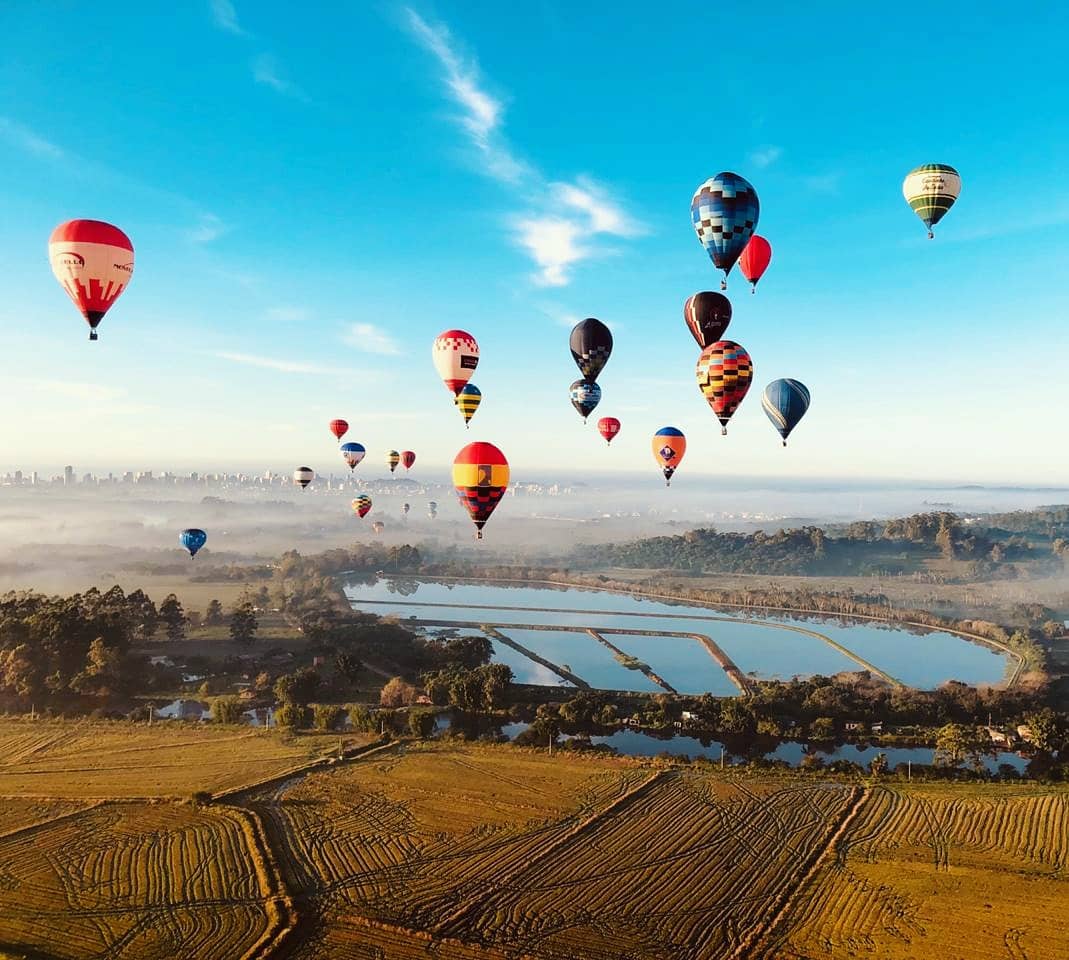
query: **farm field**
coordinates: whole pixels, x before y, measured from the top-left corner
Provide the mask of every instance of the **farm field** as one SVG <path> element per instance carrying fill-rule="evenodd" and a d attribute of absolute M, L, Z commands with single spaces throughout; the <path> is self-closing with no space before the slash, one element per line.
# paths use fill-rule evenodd
<path fill-rule="evenodd" d="M 25 797 L 0 800 L 0 956 L 166 960 L 170 958 L 268 956 L 298 960 L 405 960 L 433 956 L 443 960 L 654 960 L 744 958 L 819 960 L 854 957 L 1060 960 L 1069 954 L 1069 790 L 1063 787 L 845 782 L 620 757 L 558 753 L 500 745 L 400 741 L 349 762 L 273 779 L 230 800 L 201 807 L 173 800 L 131 801 Z M 244 758 L 253 747 L 234 729 L 200 748 Z M 9 735 L 0 762 L 34 747 Z M 178 732 L 153 729 L 134 747 L 145 748 Z M 172 741 L 176 756 L 192 764 L 196 752 Z M 267 780 L 269 763 L 249 779 Z"/>

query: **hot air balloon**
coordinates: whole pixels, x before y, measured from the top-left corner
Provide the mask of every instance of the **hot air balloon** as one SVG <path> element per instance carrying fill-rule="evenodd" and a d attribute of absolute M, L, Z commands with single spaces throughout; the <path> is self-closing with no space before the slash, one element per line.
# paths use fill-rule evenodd
<path fill-rule="evenodd" d="M 179 539 L 180 544 L 189 552 L 191 559 L 203 547 L 207 539 L 207 534 L 203 530 L 195 528 L 184 529 L 180 534 Z"/>
<path fill-rule="evenodd" d="M 308 467 L 303 466 L 296 469 L 293 474 L 293 480 L 294 484 L 298 485 L 303 489 L 307 487 L 315 478 L 315 471 Z"/>
<path fill-rule="evenodd" d="M 681 431 L 673 427 L 664 427 L 655 433 L 652 439 L 652 450 L 655 459 L 661 467 L 666 480 L 666 486 L 670 485 L 671 478 L 681 461 L 686 451 L 686 439 Z"/>
<path fill-rule="evenodd" d="M 89 340 L 98 340 L 97 326 L 131 280 L 134 267 L 134 253 L 131 241 L 122 230 L 105 222 L 93 220 L 71 220 L 56 227 L 49 238 L 48 253 L 53 273 L 90 326 Z"/>
<path fill-rule="evenodd" d="M 457 329 L 445 331 L 435 338 L 432 348 L 432 356 L 435 366 L 445 385 L 454 395 L 458 394 L 471 377 L 478 364 L 479 356 L 478 344 L 472 336 L 464 331 Z"/>
<path fill-rule="evenodd" d="M 406 502 L 402 506 L 402 512 L 403 516 L 407 516 L 410 511 L 410 504 Z"/>
<path fill-rule="evenodd" d="M 766 239 L 754 233 L 739 257 L 739 268 L 746 280 L 752 284 L 752 293 L 756 292 L 756 285 L 770 263 L 772 252 L 771 246 Z"/>
<path fill-rule="evenodd" d="M 339 441 L 349 429 L 349 423 L 343 419 L 335 419 L 329 422 L 329 429 Z"/>
<path fill-rule="evenodd" d="M 787 438 L 806 412 L 810 404 L 810 393 L 807 387 L 799 381 L 792 379 L 777 379 L 766 386 L 762 399 L 762 406 L 767 416 L 781 436 L 784 448 L 787 444 Z"/>
<path fill-rule="evenodd" d="M 482 539 L 482 529 L 506 491 L 510 475 L 508 463 L 503 453 L 495 445 L 485 442 L 477 442 L 466 445 L 458 454 L 453 464 L 453 481 L 461 504 L 469 513 L 477 529 L 477 539 Z"/>
<path fill-rule="evenodd" d="M 372 499 L 367 495 L 361 495 L 352 500 L 351 506 L 361 520 L 369 513 L 372 508 Z"/>
<path fill-rule="evenodd" d="M 416 460 L 416 454 L 411 450 L 401 452 L 401 462 L 407 472 L 413 466 Z"/>
<path fill-rule="evenodd" d="M 365 448 L 362 444 L 354 442 L 348 442 L 341 445 L 340 449 L 345 461 L 352 471 L 361 462 L 364 457 L 366 452 Z"/>
<path fill-rule="evenodd" d="M 612 439 L 618 434 L 621 428 L 620 421 L 614 417 L 601 417 L 597 423 L 597 429 L 607 443 L 611 443 Z"/>
<path fill-rule="evenodd" d="M 732 316 L 732 308 L 729 299 L 721 293 L 705 291 L 694 294 L 685 301 L 683 310 L 685 323 L 700 347 L 704 349 L 708 345 L 721 339 L 729 324 Z"/>
<path fill-rule="evenodd" d="M 382 533 L 384 529 L 384 523 L 380 521 L 374 521 L 372 527 L 373 533 L 377 535 Z"/>
<path fill-rule="evenodd" d="M 389 450 L 386 455 L 386 461 L 391 473 L 395 472 L 396 468 L 400 461 L 401 457 L 400 453 L 395 450 Z"/>
<path fill-rule="evenodd" d="M 759 216 L 759 201 L 753 186 L 743 178 L 731 172 L 721 172 L 698 187 L 692 199 L 691 210 L 693 224 L 698 237 L 716 268 L 725 272 L 720 289 L 726 289 L 728 275 L 756 228 Z"/>
<path fill-rule="evenodd" d="M 433 519 L 436 518 L 438 505 L 436 501 L 430 501 L 428 504 L 428 513 L 429 517 Z"/>
<path fill-rule="evenodd" d="M 588 416 L 597 406 L 601 398 L 601 389 L 595 382 L 584 380 L 577 380 L 569 387 L 571 403 L 583 418 L 585 424 Z"/>
<path fill-rule="evenodd" d="M 470 423 L 471 418 L 473 417 L 481 402 L 481 392 L 478 387 L 470 383 L 465 384 L 455 398 L 455 402 L 464 418 L 466 426 Z"/>
<path fill-rule="evenodd" d="M 935 237 L 932 229 L 950 209 L 960 195 L 961 187 L 961 178 L 957 171 L 949 165 L 935 163 L 922 165 L 910 171 L 903 182 L 903 194 L 906 201 L 928 229 L 928 239 Z"/>
<path fill-rule="evenodd" d="M 576 325 L 570 333 L 570 349 L 574 360 L 584 378 L 592 382 L 596 380 L 611 355 L 613 340 L 611 332 L 605 324 L 594 318 L 587 318 Z"/>
<path fill-rule="evenodd" d="M 753 365 L 749 354 L 739 345 L 731 341 L 719 341 L 705 348 L 698 359 L 696 377 L 700 389 L 722 425 L 722 434 L 726 435 L 728 422 L 748 391 L 753 375 Z"/>

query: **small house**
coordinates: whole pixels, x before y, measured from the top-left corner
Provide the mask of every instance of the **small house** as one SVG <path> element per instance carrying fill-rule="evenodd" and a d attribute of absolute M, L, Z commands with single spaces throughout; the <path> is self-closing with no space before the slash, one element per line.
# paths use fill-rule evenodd
<path fill-rule="evenodd" d="M 187 721 L 204 721 L 210 718 L 210 708 L 208 704 L 200 701 L 187 699 L 178 699 L 167 705 L 155 710 L 153 716 L 158 719 L 173 719 Z"/>

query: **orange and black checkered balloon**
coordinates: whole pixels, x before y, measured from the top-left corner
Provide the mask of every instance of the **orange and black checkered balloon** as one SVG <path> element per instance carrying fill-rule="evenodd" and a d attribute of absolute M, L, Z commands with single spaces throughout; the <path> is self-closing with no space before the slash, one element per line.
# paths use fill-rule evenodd
<path fill-rule="evenodd" d="M 753 378 L 753 363 L 747 351 L 738 344 L 731 341 L 718 341 L 705 348 L 699 358 L 696 370 L 696 377 L 700 389 L 722 425 L 722 433 L 726 435 L 727 424 L 747 393 Z"/>

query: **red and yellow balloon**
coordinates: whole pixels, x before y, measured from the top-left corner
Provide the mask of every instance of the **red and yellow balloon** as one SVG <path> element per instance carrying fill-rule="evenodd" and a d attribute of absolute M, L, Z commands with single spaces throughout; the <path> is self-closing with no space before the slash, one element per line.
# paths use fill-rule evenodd
<path fill-rule="evenodd" d="M 485 442 L 475 442 L 465 446 L 456 456 L 453 467 L 453 482 L 460 502 L 472 518 L 477 531 L 477 539 L 482 539 L 482 531 L 485 524 L 506 492 L 509 483 L 510 473 L 508 462 L 503 453 L 495 445 Z"/>

